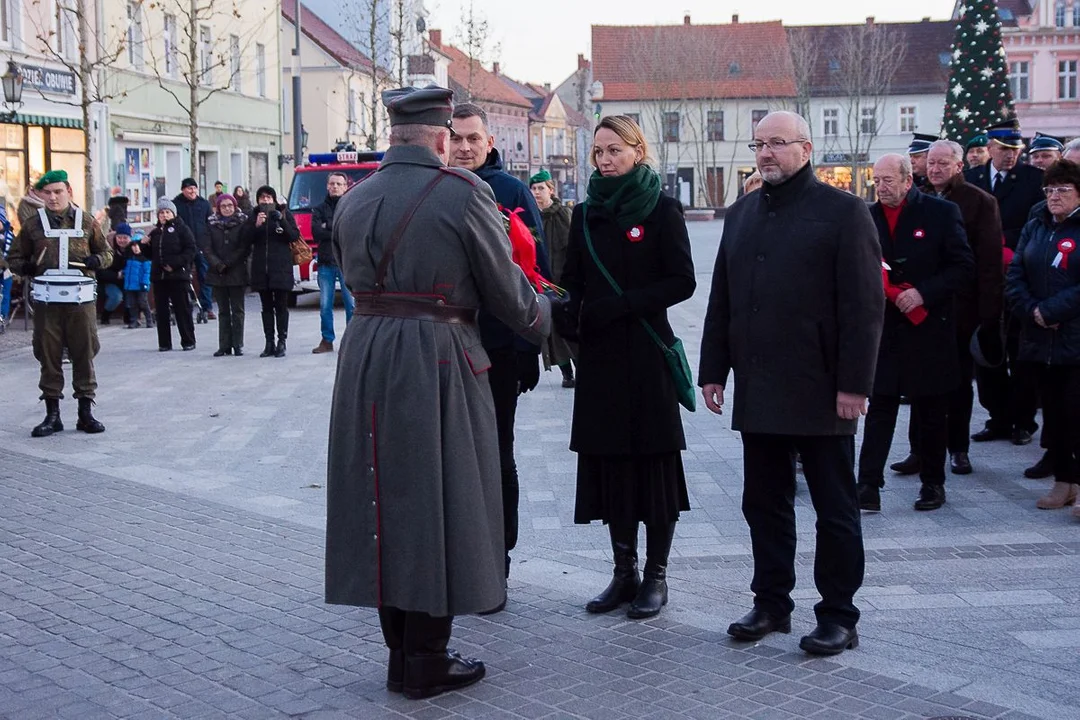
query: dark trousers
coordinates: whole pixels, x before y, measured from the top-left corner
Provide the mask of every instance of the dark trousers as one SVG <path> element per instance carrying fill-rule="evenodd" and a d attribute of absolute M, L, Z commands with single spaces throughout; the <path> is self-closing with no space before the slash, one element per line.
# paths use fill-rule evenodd
<path fill-rule="evenodd" d="M 979 400 L 990 416 L 985 427 L 1004 433 L 1020 429 L 1033 433 L 1039 428 L 1035 420 L 1038 402 L 1037 391 L 1037 382 L 1031 370 L 1018 360 L 1019 338 L 1019 322 L 1008 322 L 1006 342 L 1006 362 L 997 368 L 977 367 L 976 374 Z"/>
<path fill-rule="evenodd" d="M 795 607 L 790 595 L 795 585 L 796 532 L 794 502 L 796 452 L 801 456 L 804 474 L 817 517 L 817 542 L 813 577 L 822 599 L 814 608 L 819 622 L 833 622 L 853 629 L 859 618 L 859 611 L 852 600 L 863 581 L 865 561 L 854 473 L 854 436 L 792 436 L 743 433 L 744 465 L 743 513 L 750 529 L 754 560 L 754 572 L 751 588 L 755 596 L 754 606 L 777 616 L 787 616 Z"/>
<path fill-rule="evenodd" d="M 434 617 L 422 612 L 406 611 L 391 607 L 385 606 L 378 609 L 385 644 L 391 650 L 403 650 L 406 656 L 445 653 L 451 634 L 453 617 Z"/>
<path fill-rule="evenodd" d="M 62 366 L 63 348 L 68 348 L 72 369 L 73 397 L 94 399 L 96 393 L 97 383 L 93 361 L 100 348 L 97 332 L 96 308 L 94 304 L 42 303 L 34 302 L 32 350 L 40 366 L 39 387 L 42 399 L 63 399 L 64 377 Z"/>
<path fill-rule="evenodd" d="M 488 377 L 494 403 L 497 428 L 502 489 L 505 545 L 509 568 L 509 552 L 516 547 L 518 531 L 519 482 L 514 453 L 514 428 L 518 396 L 517 352 L 512 346 L 487 351 L 491 362 Z"/>
<path fill-rule="evenodd" d="M 147 327 L 151 326 L 153 322 L 148 297 L 148 291 L 141 291 L 132 290 L 124 292 L 125 304 L 129 313 L 129 322 L 136 323 L 139 321 L 140 313 L 145 317 Z"/>
<path fill-rule="evenodd" d="M 289 291 L 285 290 L 259 290 L 261 305 L 261 314 L 264 333 L 267 342 L 274 342 L 276 322 L 277 335 L 279 339 L 286 339 L 288 335 L 289 316 L 288 303 Z"/>
<path fill-rule="evenodd" d="M 920 477 L 923 483 L 941 485 L 945 484 L 945 471 L 947 436 L 947 413 L 953 398 L 952 394 L 911 397 L 912 424 L 918 431 L 917 443 L 912 443 L 913 451 L 917 447 L 921 462 Z M 863 443 L 859 458 L 858 481 L 880 488 L 884 486 L 884 471 L 895 430 L 900 400 L 900 396 L 872 395 L 865 423 Z"/>
<path fill-rule="evenodd" d="M 176 320 L 176 325 L 179 332 L 182 347 L 190 347 L 196 344 L 194 325 L 192 317 L 192 305 L 189 293 L 189 283 L 185 280 L 164 279 L 153 282 L 153 290 L 155 301 L 157 330 L 159 341 L 159 348 L 172 348 L 172 339 L 170 323 L 170 304 Z"/>
<path fill-rule="evenodd" d="M 1041 394 L 1043 407 L 1043 435 L 1053 463 L 1055 482 L 1080 483 L 1080 366 L 1048 365 L 1039 363 L 1029 365 L 1027 369 L 1037 380 Z"/>
<path fill-rule="evenodd" d="M 219 350 L 229 350 L 233 348 L 242 348 L 244 344 L 245 290 L 243 286 L 213 287 L 214 298 L 218 306 L 219 340 Z"/>
<path fill-rule="evenodd" d="M 211 311 L 213 307 L 211 287 L 207 285 L 206 279 L 209 269 L 209 263 L 205 256 L 202 252 L 197 252 L 195 260 L 196 277 L 198 282 L 198 292 L 197 294 L 198 302 L 202 310 L 207 311 Z"/>

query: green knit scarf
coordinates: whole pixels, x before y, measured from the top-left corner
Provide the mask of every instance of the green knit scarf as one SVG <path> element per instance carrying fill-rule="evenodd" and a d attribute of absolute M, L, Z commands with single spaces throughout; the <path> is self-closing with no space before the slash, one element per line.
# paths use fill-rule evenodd
<path fill-rule="evenodd" d="M 623 230 L 628 230 L 642 223 L 654 210 L 661 194 L 661 183 L 659 175 L 648 166 L 643 164 L 637 166 L 629 173 L 619 176 L 603 176 L 595 170 L 589 181 L 586 204 L 604 208 L 616 221 Z"/>

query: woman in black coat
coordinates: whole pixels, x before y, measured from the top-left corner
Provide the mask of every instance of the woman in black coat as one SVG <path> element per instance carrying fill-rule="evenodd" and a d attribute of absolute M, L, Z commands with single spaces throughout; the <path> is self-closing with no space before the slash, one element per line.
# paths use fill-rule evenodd
<path fill-rule="evenodd" d="M 1045 444 L 1054 464 L 1054 483 L 1050 492 L 1035 503 L 1039 509 L 1057 509 L 1076 503 L 1080 490 L 1080 363 L 1080 253 L 1076 250 L 1080 239 L 1080 164 L 1062 159 L 1048 168 L 1043 175 L 1043 188 L 1047 198 L 1046 207 L 1025 225 L 1007 273 L 1006 295 L 1013 312 L 1022 323 L 1019 344 L 1019 361 L 1027 364 L 1039 381 L 1043 407 Z M 1074 516 L 1080 517 L 1078 504 L 1073 511 Z"/>
<path fill-rule="evenodd" d="M 580 343 L 570 450 L 579 453 L 575 523 L 603 520 L 608 525 L 615 560 L 614 577 L 608 587 L 585 607 L 591 613 L 607 612 L 630 600 L 629 618 L 656 616 L 667 601 L 666 567 L 676 520 L 689 506 L 681 455 L 685 445 L 676 389 L 662 351 L 644 327 L 643 320 L 669 345 L 674 337 L 667 318 L 667 309 L 692 296 L 696 284 L 688 236 L 679 202 L 661 194 L 659 176 L 645 164 L 648 150 L 641 128 L 627 116 L 609 116 L 595 130 L 592 161 L 597 170 L 590 179 L 587 202 L 574 208 L 562 281 L 572 300 L 559 324 L 563 336 Z M 637 572 L 638 522 L 646 525 L 647 553 L 643 582 Z M 596 255 L 623 291 L 618 293 L 606 279 L 588 246 L 590 240 Z"/>
<path fill-rule="evenodd" d="M 202 249 L 208 263 L 207 283 L 213 288 L 214 298 L 219 307 L 219 347 L 214 356 L 243 355 L 244 322 L 245 314 L 245 291 L 249 281 L 248 260 L 251 249 L 249 234 L 243 231 L 247 216 L 238 209 L 235 197 L 223 192 L 216 198 L 216 213 L 210 217 L 207 246 Z"/>
<path fill-rule="evenodd" d="M 260 357 L 285 357 L 289 318 L 288 303 L 289 295 L 294 286 L 293 263 L 290 243 L 298 239 L 300 235 L 295 220 L 285 205 L 277 203 L 276 192 L 272 187 L 262 186 L 256 193 L 257 204 L 244 228 L 251 247 L 251 288 L 259 292 L 262 306 L 262 319 L 266 345 Z M 277 340 L 275 344 L 275 322 L 277 331 Z"/>
<path fill-rule="evenodd" d="M 170 303 L 180 336 L 182 349 L 186 351 L 195 349 L 196 344 L 190 292 L 191 288 L 190 270 L 194 264 L 196 252 L 196 243 L 192 232 L 176 215 L 176 205 L 166 197 L 158 201 L 158 222 L 149 235 L 150 252 L 152 264 L 151 278 L 155 301 L 159 351 L 172 351 L 172 340 L 170 322 Z"/>

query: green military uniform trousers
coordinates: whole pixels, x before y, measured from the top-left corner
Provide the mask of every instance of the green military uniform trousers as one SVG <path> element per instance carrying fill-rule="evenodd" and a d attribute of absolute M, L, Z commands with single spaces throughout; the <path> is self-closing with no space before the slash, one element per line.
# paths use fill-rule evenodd
<path fill-rule="evenodd" d="M 97 330 L 95 304 L 34 303 L 34 313 L 33 352 L 41 367 L 39 386 L 42 399 L 63 399 L 64 377 L 62 367 L 62 350 L 67 347 L 72 366 L 72 384 L 74 398 L 94 398 L 97 385 L 93 361 L 100 348 Z"/>

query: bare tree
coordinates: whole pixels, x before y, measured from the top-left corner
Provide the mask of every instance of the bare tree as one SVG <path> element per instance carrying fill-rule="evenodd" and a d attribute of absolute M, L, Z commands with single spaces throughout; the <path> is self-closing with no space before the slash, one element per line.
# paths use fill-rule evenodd
<path fill-rule="evenodd" d="M 391 30 L 391 36 L 394 46 L 394 59 L 396 66 L 396 79 L 398 87 L 404 87 L 406 83 L 407 52 L 406 47 L 409 31 L 408 9 L 405 0 L 391 0 L 393 4 L 393 26 Z"/>
<path fill-rule="evenodd" d="M 818 36 L 811 30 L 796 28 L 792 28 L 787 32 L 793 67 L 796 92 L 796 110 L 810 125 L 811 137 L 814 137 L 812 112 L 810 112 L 811 102 L 816 74 L 818 70 L 818 60 L 821 49 Z"/>
<path fill-rule="evenodd" d="M 148 8 L 162 12 L 164 18 L 171 18 L 175 32 L 167 23 L 163 38 L 151 38 L 145 45 L 151 58 L 150 68 L 160 88 L 176 101 L 188 118 L 190 149 L 190 171 L 192 178 L 198 175 L 200 113 L 203 106 L 219 93 L 236 87 L 244 65 L 243 59 L 254 55 L 251 49 L 268 19 L 275 19 L 272 14 L 255 12 L 251 17 L 242 15 L 236 0 L 155 0 Z M 241 33 L 219 38 L 212 37 L 212 29 L 235 26 Z"/>
<path fill-rule="evenodd" d="M 392 5 L 402 6 L 402 0 L 348 0 L 345 4 L 345 17 L 350 18 L 345 35 L 371 62 L 349 69 L 367 80 L 367 96 L 362 104 L 367 118 L 368 132 L 362 143 L 370 150 L 375 150 L 383 133 L 381 121 L 380 93 L 394 77 L 394 72 L 386 70 L 379 64 L 393 59 L 394 51 L 395 29 L 391 24 Z"/>
<path fill-rule="evenodd" d="M 111 23 L 105 28 L 97 27 L 93 3 L 88 0 L 71 0 L 55 4 L 56 15 L 53 19 L 42 13 L 30 13 L 32 29 L 40 51 L 78 77 L 79 87 L 78 98 L 70 101 L 58 99 L 39 90 L 42 98 L 50 102 L 81 107 L 83 129 L 88 132 L 92 126 L 91 113 L 94 105 L 105 103 L 122 94 L 110 80 L 112 69 L 127 50 L 129 20 Z M 94 187 L 94 158 L 88 141 L 85 151 L 85 184 L 87 205 L 92 207 Z M 33 6 L 40 8 L 42 0 L 33 0 Z"/>
<path fill-rule="evenodd" d="M 465 89 L 466 95 L 465 101 L 471 101 L 474 93 L 477 79 L 479 75 L 478 71 L 488 59 L 488 44 L 490 40 L 490 28 L 487 18 L 482 12 L 475 9 L 473 0 L 469 0 L 467 7 L 458 30 L 460 48 L 469 59 L 468 72 Z"/>
<path fill-rule="evenodd" d="M 652 130 L 657 141 L 654 147 L 661 177 L 668 181 L 668 168 L 678 164 L 682 150 L 682 117 L 685 104 L 686 53 L 684 46 L 670 45 L 664 26 L 634 28 L 631 37 L 631 45 L 636 49 L 631 62 L 634 76 L 638 79 L 641 95 L 641 124 L 648 137 Z M 669 189 L 673 195 L 676 189 L 673 184 Z"/>

